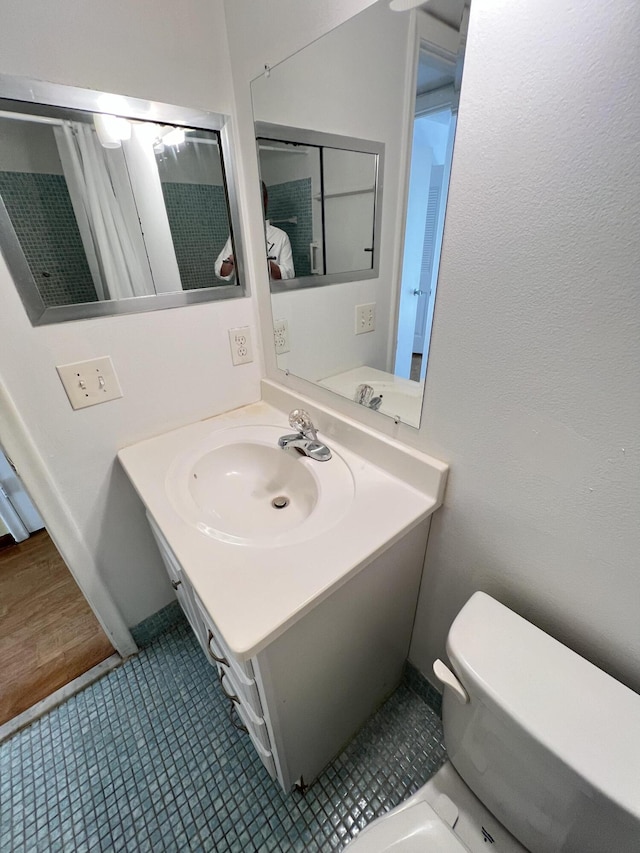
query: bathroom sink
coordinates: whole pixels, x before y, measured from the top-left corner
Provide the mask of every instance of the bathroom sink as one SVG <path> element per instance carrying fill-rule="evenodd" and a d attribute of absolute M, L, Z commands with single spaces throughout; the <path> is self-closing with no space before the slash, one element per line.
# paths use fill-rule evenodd
<path fill-rule="evenodd" d="M 276 443 L 283 432 L 282 426 L 252 425 L 216 431 L 176 459 L 167 474 L 166 492 L 176 512 L 202 534 L 224 541 L 250 545 L 279 545 L 303 540 L 328 529 L 338 522 L 349 508 L 354 494 L 354 482 L 349 468 L 339 454 L 327 462 L 312 461 L 294 449 L 280 449 Z"/>

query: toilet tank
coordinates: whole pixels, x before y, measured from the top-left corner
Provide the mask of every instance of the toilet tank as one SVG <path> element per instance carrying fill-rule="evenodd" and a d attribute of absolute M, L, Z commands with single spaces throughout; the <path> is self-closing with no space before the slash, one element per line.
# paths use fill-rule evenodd
<path fill-rule="evenodd" d="M 638 853 L 640 849 L 640 696 L 484 593 L 475 592 L 456 618 L 448 634 L 447 651 L 454 671 L 471 699 L 465 705 L 445 686 L 443 709 L 445 743 L 450 760 L 469 787 L 514 836 L 533 853 Z"/>

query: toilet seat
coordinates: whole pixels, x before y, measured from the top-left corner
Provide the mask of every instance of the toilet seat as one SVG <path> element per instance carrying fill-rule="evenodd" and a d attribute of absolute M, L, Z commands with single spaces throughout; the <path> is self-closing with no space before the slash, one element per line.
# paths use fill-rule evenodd
<path fill-rule="evenodd" d="M 469 853 L 469 849 L 455 834 L 427 802 L 419 801 L 379 818 L 361 832 L 347 847 L 348 853 Z"/>

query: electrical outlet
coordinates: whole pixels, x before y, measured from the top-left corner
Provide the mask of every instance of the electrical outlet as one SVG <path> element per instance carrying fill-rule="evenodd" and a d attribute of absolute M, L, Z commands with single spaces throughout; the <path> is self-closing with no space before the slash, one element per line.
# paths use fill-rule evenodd
<path fill-rule="evenodd" d="M 239 365 L 248 363 L 253 361 L 252 347 L 250 329 L 249 327 L 241 327 L 237 328 L 229 329 L 229 336 L 233 365 Z"/>
<path fill-rule="evenodd" d="M 376 303 L 368 303 L 366 304 L 356 305 L 355 312 L 355 335 L 371 332 L 375 330 L 376 308 Z"/>
<path fill-rule="evenodd" d="M 56 368 L 73 409 L 80 409 L 122 397 L 123 395 L 110 357 L 106 356 L 99 358 L 58 366 Z"/>
<path fill-rule="evenodd" d="M 276 355 L 284 354 L 290 351 L 289 340 L 289 334 L 288 323 L 286 319 L 274 320 L 273 332 L 274 330 L 274 342 Z"/>

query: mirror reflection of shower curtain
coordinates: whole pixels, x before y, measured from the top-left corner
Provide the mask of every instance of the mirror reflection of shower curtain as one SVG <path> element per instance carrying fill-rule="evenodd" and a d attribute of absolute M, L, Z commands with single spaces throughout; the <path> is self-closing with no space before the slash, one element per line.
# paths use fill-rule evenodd
<path fill-rule="evenodd" d="M 99 299 L 116 299 L 155 294 L 154 288 L 122 152 L 120 148 L 107 150 L 102 147 L 92 127 L 78 122 L 65 121 L 63 126 L 54 128 L 57 145 L 97 294 Z"/>

